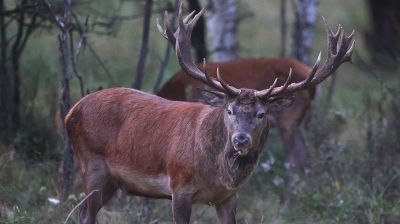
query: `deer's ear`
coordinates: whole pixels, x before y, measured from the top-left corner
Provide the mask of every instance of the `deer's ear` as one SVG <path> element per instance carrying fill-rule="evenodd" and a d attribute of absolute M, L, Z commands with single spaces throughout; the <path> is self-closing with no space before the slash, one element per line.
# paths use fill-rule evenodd
<path fill-rule="evenodd" d="M 285 98 L 275 98 L 270 100 L 268 104 L 268 111 L 273 112 L 281 111 L 282 110 L 290 106 L 291 106 L 294 101 L 294 97 L 289 97 Z"/>
<path fill-rule="evenodd" d="M 221 106 L 225 105 L 226 100 L 226 96 L 225 94 L 221 92 L 208 90 L 197 88 L 197 90 L 200 94 L 202 98 L 202 102 L 209 105 L 214 106 Z"/>

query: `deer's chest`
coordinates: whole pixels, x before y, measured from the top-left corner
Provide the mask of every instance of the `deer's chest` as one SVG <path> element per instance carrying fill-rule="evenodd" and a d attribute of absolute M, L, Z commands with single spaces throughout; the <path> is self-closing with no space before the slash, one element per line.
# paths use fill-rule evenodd
<path fill-rule="evenodd" d="M 222 202 L 228 198 L 235 194 L 238 189 L 229 189 L 226 187 L 222 185 L 211 185 L 198 190 L 195 194 L 194 194 L 192 199 L 194 203 L 206 204 L 210 205 L 214 205 Z"/>

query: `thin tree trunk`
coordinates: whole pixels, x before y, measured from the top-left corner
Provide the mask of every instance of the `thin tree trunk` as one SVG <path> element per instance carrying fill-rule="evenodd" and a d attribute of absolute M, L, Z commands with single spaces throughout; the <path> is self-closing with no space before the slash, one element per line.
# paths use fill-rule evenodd
<path fill-rule="evenodd" d="M 162 61 L 161 62 L 159 73 L 158 73 L 156 82 L 153 89 L 153 92 L 156 93 L 160 90 L 161 84 L 163 80 L 164 76 L 165 69 L 168 64 L 169 58 L 170 56 L 171 46 L 168 42 L 167 44 Z M 175 25 L 175 21 L 179 5 L 179 0 L 175 0 L 174 6 L 173 10 L 174 10 L 173 14 L 172 23 L 171 25 L 173 26 Z"/>
<path fill-rule="evenodd" d="M 6 73 L 6 63 L 7 47 L 6 30 L 6 25 L 4 20 L 4 16 L 0 16 L 0 60 L 0 78 L 1 78 L 5 77 Z M 0 12 L 3 11 L 5 11 L 4 0 L 0 0 Z M 4 82 L 0 82 L 1 83 L 4 85 Z"/>
<path fill-rule="evenodd" d="M 0 67 L 0 81 L 1 85 L 0 92 L 0 118 L 2 122 L 0 122 L 1 140 L 7 145 L 11 143 L 14 139 L 18 130 L 20 122 L 20 113 L 19 109 L 20 103 L 20 66 L 19 66 L 21 42 L 24 43 L 24 32 L 25 12 L 20 10 L 15 16 L 17 30 L 13 39 L 13 43 L 10 50 L 10 54 L 8 54 L 8 49 L 9 45 L 6 34 L 7 30 L 5 21 L 3 16 L 1 17 L 0 24 L 0 32 L 1 30 L 0 39 L 1 44 Z M 5 11 L 5 5 L 4 1 L 0 1 L 0 11 Z M 20 4 L 21 5 L 25 4 L 27 0 L 23 0 Z"/>
<path fill-rule="evenodd" d="M 1 119 L 0 126 L 1 136 L 0 140 L 8 145 L 10 142 L 10 134 L 11 120 L 9 116 L 11 114 L 9 110 L 10 108 L 9 103 L 10 105 L 10 96 L 12 96 L 10 89 L 10 85 L 11 81 L 10 79 L 10 75 L 8 74 L 6 61 L 7 55 L 7 49 L 8 45 L 6 37 L 6 25 L 3 16 L 0 16 L 0 75 L 0 121 Z M 5 11 L 4 1 L 0 0 L 0 11 Z"/>
<path fill-rule="evenodd" d="M 310 64 L 310 58 L 312 46 L 314 35 L 315 23 L 319 4 L 319 0 L 298 0 L 295 9 L 295 20 L 292 38 L 292 49 L 291 55 L 299 60 L 304 63 L 308 65 Z"/>
<path fill-rule="evenodd" d="M 60 195 L 62 200 L 66 200 L 72 190 L 73 183 L 74 177 L 74 168 L 73 153 L 72 146 L 69 139 L 64 122 L 61 122 L 61 133 L 64 144 L 63 151 L 63 159 L 60 169 L 59 183 Z M 68 38 L 66 33 L 61 33 L 58 37 L 61 71 L 60 76 L 62 88 L 61 96 L 59 106 L 60 111 L 61 121 L 64 121 L 67 114 L 70 108 L 70 93 L 69 80 L 70 76 L 68 68 L 68 45 L 67 38 Z"/>
<path fill-rule="evenodd" d="M 16 36 L 15 40 L 12 46 L 11 55 L 11 73 L 13 81 L 11 83 L 13 95 L 12 93 L 12 109 L 11 113 L 13 125 L 11 131 L 15 134 L 19 128 L 20 120 L 19 106 L 20 104 L 20 63 L 19 65 L 20 59 L 20 46 L 22 41 L 23 41 L 25 21 L 25 12 L 21 11 L 17 20 L 17 24 L 18 24 Z M 23 5 L 27 2 L 25 0 L 20 3 Z"/>
<path fill-rule="evenodd" d="M 237 20 L 236 16 L 237 8 L 237 4 L 236 0 L 200 0 L 201 5 L 206 8 L 205 17 L 206 24 L 207 30 L 207 45 L 210 58 L 211 61 L 226 61 L 233 60 L 238 58 L 238 44 L 236 32 L 237 32 Z"/>
<path fill-rule="evenodd" d="M 60 74 L 61 86 L 61 94 L 59 103 L 60 115 L 60 120 L 64 121 L 71 105 L 70 94 L 69 80 L 71 77 L 71 72 L 69 68 L 71 64 L 68 49 L 74 47 L 68 45 L 68 36 L 73 34 L 71 32 L 71 20 L 72 0 L 64 0 L 64 15 L 62 19 L 57 17 L 57 16 L 53 10 L 51 5 L 48 0 L 42 0 L 51 15 L 52 15 L 54 23 L 57 25 L 61 32 L 58 36 L 59 52 L 60 66 L 61 70 Z M 58 187 L 60 194 L 61 200 L 66 200 L 69 195 L 72 191 L 74 176 L 74 163 L 72 146 L 70 142 L 64 122 L 61 122 L 61 135 L 64 143 L 63 152 L 63 160 L 60 166 L 58 180 Z"/>
<path fill-rule="evenodd" d="M 2 70 L 5 69 L 6 51 L 7 46 L 6 33 L 6 27 L 4 19 L 4 16 L 0 16 L 0 45 L 1 49 L 0 56 L 0 71 L 4 71 Z M 4 0 L 0 0 L 0 12 L 5 11 Z M 0 75 L 4 75 L 4 73 L 0 74 Z"/>
<path fill-rule="evenodd" d="M 20 121 L 21 117 L 20 112 L 20 100 L 21 102 L 20 89 L 21 84 L 20 75 L 20 64 L 21 54 L 30 36 L 37 26 L 37 14 L 34 13 L 31 17 L 30 22 L 25 21 L 28 15 L 27 11 L 22 9 L 27 5 L 28 0 L 23 0 L 16 5 L 13 14 L 9 16 L 11 21 L 15 22 L 16 33 L 8 42 L 7 37 L 7 27 L 4 15 L 0 17 L 0 97 L 0 124 L 0 140 L 7 145 L 13 142 L 20 126 Z M 0 12 L 6 12 L 4 0 L 0 0 Z M 15 27 L 11 27 L 12 30 Z"/>
<path fill-rule="evenodd" d="M 153 92 L 156 93 L 160 90 L 161 84 L 163 80 L 165 69 L 167 65 L 169 60 L 171 47 L 169 43 L 168 42 L 165 50 L 164 55 L 164 56 L 161 62 L 160 67 L 159 73 L 158 73 L 155 85 L 154 84 Z"/>
<path fill-rule="evenodd" d="M 281 0 L 280 11 L 281 20 L 280 21 L 281 24 L 280 25 L 281 43 L 280 53 L 280 57 L 285 57 L 286 52 L 286 48 L 287 30 L 286 11 L 286 0 Z"/>
<path fill-rule="evenodd" d="M 136 89 L 141 89 L 143 76 L 144 76 L 144 69 L 146 61 L 146 59 L 148 51 L 149 31 L 150 22 L 151 18 L 151 13 L 153 2 L 153 0 L 146 0 L 144 18 L 143 24 L 142 43 L 140 51 L 139 58 L 136 69 L 136 74 L 132 87 Z"/>

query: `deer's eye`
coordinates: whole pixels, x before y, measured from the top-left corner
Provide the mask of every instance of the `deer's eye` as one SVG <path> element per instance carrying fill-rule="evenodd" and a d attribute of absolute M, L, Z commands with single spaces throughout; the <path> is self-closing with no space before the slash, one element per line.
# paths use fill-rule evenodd
<path fill-rule="evenodd" d="M 232 113 L 231 109 L 228 109 L 227 111 L 228 115 L 232 115 Z"/>
<path fill-rule="evenodd" d="M 257 114 L 257 118 L 260 119 L 264 118 L 265 114 L 264 112 L 261 112 Z"/>

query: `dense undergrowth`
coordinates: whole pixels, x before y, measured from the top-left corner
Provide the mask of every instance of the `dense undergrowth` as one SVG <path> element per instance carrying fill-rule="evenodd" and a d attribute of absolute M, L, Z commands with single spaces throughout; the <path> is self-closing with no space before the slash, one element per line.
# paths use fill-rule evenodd
<path fill-rule="evenodd" d="M 262 157 L 262 162 L 250 179 L 240 191 L 238 198 L 238 223 L 398 223 L 400 219 L 400 150 L 400 124 L 398 114 L 400 103 L 392 95 L 382 91 L 374 94 L 365 93 L 362 108 L 355 118 L 351 118 L 344 113 L 325 104 L 322 99 L 314 103 L 306 134 L 310 149 L 311 165 L 308 174 L 303 178 L 298 178 L 290 192 L 292 196 L 291 202 L 281 203 L 280 199 L 286 174 L 283 164 L 284 157 L 280 150 L 279 136 L 273 130 Z M 0 175 L 1 184 L 0 191 L 0 223 L 63 223 L 69 212 L 84 196 L 82 192 L 75 192 L 65 203 L 55 204 L 49 201 L 58 196 L 56 176 L 59 164 L 56 159 L 37 162 L 28 162 L 11 153 L 2 153 Z M 150 200 L 148 214 L 143 218 L 141 200 L 137 197 L 121 197 L 110 202 L 98 215 L 98 223 L 170 223 L 172 218 L 169 200 Z M 214 209 L 209 206 L 195 206 L 192 218 L 194 223 L 214 223 L 216 219 Z M 358 125 L 356 139 L 348 136 L 354 127 Z M 68 223 L 73 223 L 78 213 L 76 211 Z M 267 160 L 268 166 L 264 165 Z"/>

